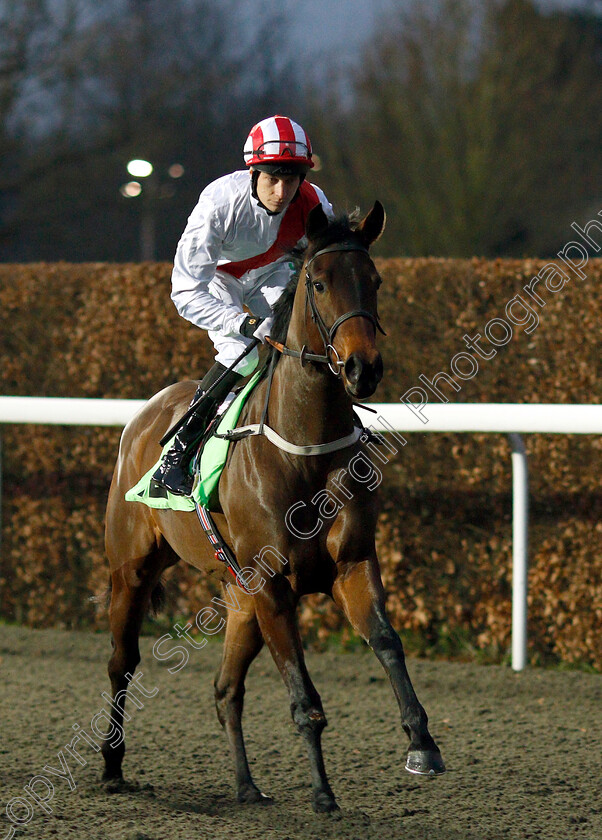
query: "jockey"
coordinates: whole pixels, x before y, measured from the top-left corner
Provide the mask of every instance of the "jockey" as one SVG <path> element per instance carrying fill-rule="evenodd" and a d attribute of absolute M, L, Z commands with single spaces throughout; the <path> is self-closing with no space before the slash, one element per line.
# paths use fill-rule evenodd
<path fill-rule="evenodd" d="M 244 146 L 244 162 L 249 169 L 223 176 L 205 188 L 189 218 L 177 248 L 172 276 L 172 298 L 180 315 L 207 332 L 216 349 L 216 362 L 199 384 L 193 402 L 225 373 L 254 338 L 264 342 L 272 326 L 272 309 L 291 278 L 290 253 L 295 246 L 304 244 L 305 224 L 309 211 L 319 203 L 330 218 L 334 211 L 321 189 L 306 182 L 305 176 L 313 166 L 311 144 L 305 131 L 291 119 L 278 115 L 261 121 L 252 128 Z M 189 496 L 193 488 L 189 467 L 196 443 L 204 431 L 210 416 L 238 381 L 252 372 L 259 361 L 255 347 L 219 384 L 180 429 L 153 478 L 172 493 Z"/>

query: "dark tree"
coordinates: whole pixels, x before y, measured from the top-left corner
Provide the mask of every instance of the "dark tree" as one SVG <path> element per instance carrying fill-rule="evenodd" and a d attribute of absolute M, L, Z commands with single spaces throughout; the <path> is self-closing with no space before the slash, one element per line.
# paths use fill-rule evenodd
<path fill-rule="evenodd" d="M 325 156 L 324 185 L 340 202 L 369 204 L 378 196 L 388 209 L 388 231 L 382 245 L 387 254 L 471 256 L 550 254 L 566 240 L 572 222 L 597 211 L 602 164 L 598 151 L 602 144 L 602 18 L 589 14 L 562 13 L 544 14 L 528 0 L 478 3 L 473 0 L 442 0 L 434 4 L 415 3 L 409 12 L 398 11 L 386 20 L 359 62 L 350 105 L 337 105 L 334 94 L 329 109 L 315 110 L 317 140 Z"/>

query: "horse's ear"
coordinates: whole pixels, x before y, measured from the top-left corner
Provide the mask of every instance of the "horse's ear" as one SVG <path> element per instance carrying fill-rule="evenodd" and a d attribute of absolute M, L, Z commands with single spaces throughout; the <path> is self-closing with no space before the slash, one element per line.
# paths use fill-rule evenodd
<path fill-rule="evenodd" d="M 367 247 L 369 246 L 379 238 L 384 230 L 386 222 L 386 214 L 383 206 L 377 199 L 372 209 L 359 224 L 355 231 L 360 235 Z"/>
<path fill-rule="evenodd" d="M 328 227 L 329 222 L 320 202 L 309 211 L 306 223 L 306 235 L 309 241 L 311 241 L 315 239 L 325 232 Z"/>

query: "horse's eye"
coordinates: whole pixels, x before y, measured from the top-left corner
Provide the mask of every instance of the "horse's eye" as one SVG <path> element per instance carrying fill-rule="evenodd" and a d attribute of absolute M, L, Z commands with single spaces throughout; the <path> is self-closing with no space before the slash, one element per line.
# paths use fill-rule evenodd
<path fill-rule="evenodd" d="M 314 281 L 313 285 L 315 290 L 320 293 L 324 291 L 325 289 L 324 285 L 320 282 L 318 281 Z"/>

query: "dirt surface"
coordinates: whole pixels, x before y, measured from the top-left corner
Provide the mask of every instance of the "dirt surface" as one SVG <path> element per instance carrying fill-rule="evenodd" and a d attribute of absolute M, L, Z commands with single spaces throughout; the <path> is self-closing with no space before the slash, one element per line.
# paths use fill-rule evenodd
<path fill-rule="evenodd" d="M 441 747 L 449 773 L 432 781 L 403 771 L 406 743 L 391 689 L 371 652 L 308 654 L 308 664 L 330 722 L 323 739 L 328 773 L 342 811 L 332 816 L 317 816 L 311 810 L 308 766 L 304 748 L 291 723 L 285 690 L 269 654 L 263 650 L 248 677 L 245 717 L 248 750 L 256 782 L 275 799 L 272 806 L 239 806 L 234 799 L 230 757 L 213 708 L 212 681 L 222 649 L 218 642 L 191 653 L 188 663 L 177 673 L 168 673 L 176 660 L 161 663 L 151 654 L 155 638 L 142 639 L 142 685 L 157 692 L 138 710 L 130 706 L 124 774 L 135 784 L 128 793 L 108 793 L 100 783 L 101 760 L 91 747 L 80 741 L 81 766 L 63 747 L 71 741 L 77 724 L 89 731 L 90 719 L 108 703 L 100 694 L 107 689 L 108 636 L 0 627 L 1 721 L 0 840 L 13 837 L 4 809 L 8 802 L 13 818 L 25 823 L 14 833 L 15 838 L 94 840 L 237 840 L 322 840 L 411 838 L 415 840 L 526 840 L 602 840 L 602 676 L 582 673 L 532 670 L 517 675 L 507 668 L 410 660 L 409 669 L 419 697 L 429 713 L 431 731 Z M 31 812 L 24 785 L 43 797 L 52 795 L 46 783 L 33 776 L 45 776 L 55 787 L 48 814 L 38 803 Z M 71 789 L 60 753 L 72 776 Z"/>

